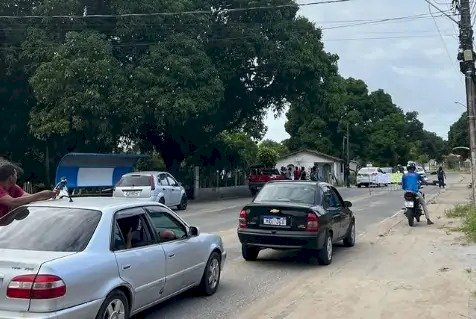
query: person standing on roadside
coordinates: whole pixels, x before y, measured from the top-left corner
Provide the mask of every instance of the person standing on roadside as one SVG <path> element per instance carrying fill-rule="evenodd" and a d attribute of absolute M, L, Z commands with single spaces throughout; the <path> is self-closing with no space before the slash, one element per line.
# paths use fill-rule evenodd
<path fill-rule="evenodd" d="M 29 194 L 23 191 L 23 189 L 16 184 L 17 180 L 18 172 L 22 170 L 10 163 L 0 165 L 0 218 L 1 218 L 15 208 L 37 201 L 46 200 L 56 197 L 60 190 L 53 191 L 47 190 L 34 194 Z"/>
<path fill-rule="evenodd" d="M 292 170 L 292 169 L 290 166 L 287 170 L 286 175 L 286 179 L 291 180 L 292 180 L 293 175 Z"/>
<path fill-rule="evenodd" d="M 295 167 L 294 174 L 294 180 L 300 180 L 301 174 L 299 167 Z"/>
<path fill-rule="evenodd" d="M 305 167 L 302 167 L 301 170 L 301 174 L 300 179 L 303 180 L 307 180 L 307 173 Z"/>
<path fill-rule="evenodd" d="M 440 166 L 437 172 L 437 175 L 439 184 L 439 188 L 445 188 L 445 183 L 446 175 L 442 167 Z"/>

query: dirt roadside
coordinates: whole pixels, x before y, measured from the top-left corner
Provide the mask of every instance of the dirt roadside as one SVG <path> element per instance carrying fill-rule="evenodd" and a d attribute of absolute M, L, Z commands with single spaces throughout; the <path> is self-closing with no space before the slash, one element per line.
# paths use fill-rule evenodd
<path fill-rule="evenodd" d="M 306 271 L 292 282 L 284 285 L 272 295 L 263 298 L 252 305 L 238 317 L 243 319 L 274 318 L 284 319 L 305 318 L 406 318 L 432 319 L 447 318 L 476 318 L 475 303 L 476 282 L 473 277 L 476 270 L 476 246 L 467 246 L 461 233 L 450 230 L 459 224 L 457 220 L 448 219 L 444 212 L 457 204 L 467 202 L 469 195 L 467 176 L 461 176 L 464 181 L 451 185 L 435 199 L 431 201 L 429 206 L 435 225 L 429 226 L 422 222 L 413 228 L 409 227 L 403 214 L 399 214 L 381 223 L 359 238 L 355 248 L 337 248 L 333 264 L 327 267 L 319 267 Z"/>

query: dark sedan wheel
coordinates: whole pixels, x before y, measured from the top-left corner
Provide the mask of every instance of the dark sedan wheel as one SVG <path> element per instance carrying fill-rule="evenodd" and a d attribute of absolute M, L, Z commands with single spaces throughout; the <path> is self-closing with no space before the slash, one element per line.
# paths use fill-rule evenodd
<path fill-rule="evenodd" d="M 355 244 L 356 235 L 355 222 L 353 222 L 350 226 L 345 238 L 344 238 L 343 242 L 346 247 L 353 247 Z"/>
<path fill-rule="evenodd" d="M 333 255 L 333 245 L 332 238 L 331 234 L 327 233 L 323 248 L 318 252 L 318 256 L 317 257 L 319 264 L 324 265 L 330 265 L 332 261 Z"/>
<path fill-rule="evenodd" d="M 185 195 L 183 195 L 181 201 L 180 205 L 177 206 L 178 210 L 185 210 L 187 209 L 188 201 L 187 196 Z"/>
<path fill-rule="evenodd" d="M 213 252 L 210 256 L 205 269 L 199 288 L 200 293 L 207 296 L 213 295 L 217 290 L 219 285 L 221 273 L 221 256 L 217 252 Z"/>
<path fill-rule="evenodd" d="M 119 290 L 115 290 L 109 294 L 104 302 L 101 307 L 95 319 L 129 319 L 130 313 L 129 304 L 127 298 L 123 292 Z"/>
<path fill-rule="evenodd" d="M 242 246 L 242 254 L 243 258 L 247 261 L 256 261 L 259 253 L 259 249 L 260 248 L 243 245 Z"/>

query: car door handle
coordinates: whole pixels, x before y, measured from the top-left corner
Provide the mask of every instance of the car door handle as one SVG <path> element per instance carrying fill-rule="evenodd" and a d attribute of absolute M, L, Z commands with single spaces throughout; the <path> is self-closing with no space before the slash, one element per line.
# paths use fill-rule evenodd
<path fill-rule="evenodd" d="M 123 265 L 122 268 L 122 270 L 127 270 L 131 268 L 131 265 Z"/>
<path fill-rule="evenodd" d="M 170 258 L 171 258 L 175 257 L 175 253 L 171 253 L 167 256 Z"/>

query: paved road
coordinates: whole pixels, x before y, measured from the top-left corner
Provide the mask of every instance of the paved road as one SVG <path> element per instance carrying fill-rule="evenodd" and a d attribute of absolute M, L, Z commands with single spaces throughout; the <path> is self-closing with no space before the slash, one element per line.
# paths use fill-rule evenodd
<path fill-rule="evenodd" d="M 186 212 L 179 212 L 191 225 L 198 226 L 201 231 L 217 233 L 222 236 L 228 256 L 219 290 L 213 297 L 198 297 L 192 293 L 181 295 L 138 316 L 134 319 L 144 319 L 221 318 L 235 318 L 246 306 L 262 296 L 270 294 L 282 284 L 291 281 L 294 274 L 311 267 L 319 267 L 308 264 L 305 257 L 295 252 L 261 251 L 257 262 L 245 262 L 241 256 L 241 247 L 236 235 L 236 228 L 239 211 L 251 199 L 236 199 L 217 202 L 191 204 Z M 356 216 L 358 234 L 362 233 L 374 225 L 398 212 L 402 207 L 402 193 L 396 189 L 340 189 L 343 199 L 353 201 L 353 210 Z M 352 253 L 352 249 L 359 249 L 358 242 L 355 247 L 350 249 L 341 247 L 335 249 L 335 259 L 339 259 L 339 254 Z M 424 190 L 428 198 L 438 193 L 438 187 L 428 186 Z M 452 179 L 458 176 L 448 176 Z"/>

